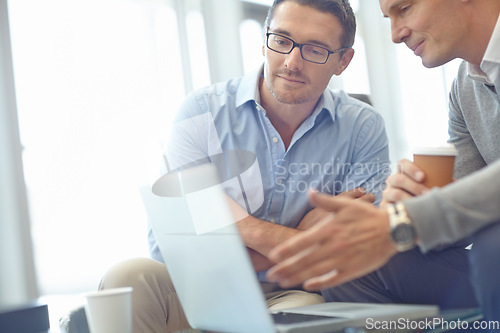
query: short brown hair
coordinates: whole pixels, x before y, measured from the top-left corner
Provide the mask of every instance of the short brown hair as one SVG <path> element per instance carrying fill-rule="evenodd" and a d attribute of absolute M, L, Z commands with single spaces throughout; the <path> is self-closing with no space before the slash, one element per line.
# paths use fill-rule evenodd
<path fill-rule="evenodd" d="M 337 17 L 343 29 L 341 40 L 341 48 L 348 48 L 353 47 L 356 30 L 356 20 L 352 9 L 348 0 L 274 0 L 274 1 L 269 10 L 264 24 L 269 27 L 271 21 L 275 10 L 277 6 L 286 1 L 292 1 L 300 5 L 314 8 L 322 12 L 330 13 Z"/>

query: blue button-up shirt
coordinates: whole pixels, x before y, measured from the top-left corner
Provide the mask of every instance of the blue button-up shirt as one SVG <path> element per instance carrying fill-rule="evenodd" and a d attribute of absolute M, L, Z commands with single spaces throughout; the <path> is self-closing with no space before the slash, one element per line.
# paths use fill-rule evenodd
<path fill-rule="evenodd" d="M 386 178 L 390 173 L 390 164 L 388 154 L 388 142 L 382 117 L 370 106 L 355 99 L 340 91 L 325 90 L 312 113 L 297 129 L 288 148 L 284 144 L 279 134 L 269 120 L 264 109 L 260 104 L 258 85 L 262 70 L 196 91 L 187 96 L 175 120 L 165 154 L 170 168 L 176 168 L 190 162 L 217 155 L 226 151 L 246 151 L 255 154 L 257 162 L 250 173 L 253 178 L 237 185 L 244 185 L 245 201 L 239 195 L 240 191 L 227 190 L 228 194 L 257 218 L 295 228 L 307 212 L 313 208 L 309 202 L 307 193 L 310 187 L 333 195 L 361 186 L 376 196 L 376 203 L 380 202 Z"/>

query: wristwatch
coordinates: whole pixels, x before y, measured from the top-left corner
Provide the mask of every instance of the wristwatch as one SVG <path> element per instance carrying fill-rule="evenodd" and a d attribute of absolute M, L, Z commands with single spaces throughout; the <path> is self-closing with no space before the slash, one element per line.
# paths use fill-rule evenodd
<path fill-rule="evenodd" d="M 392 243 L 395 245 L 396 249 L 400 252 L 406 251 L 416 246 L 416 234 L 414 226 L 411 220 L 408 215 L 405 207 L 403 203 L 399 202 L 397 203 L 388 205 L 387 210 L 389 216 L 390 226 L 390 235 Z"/>

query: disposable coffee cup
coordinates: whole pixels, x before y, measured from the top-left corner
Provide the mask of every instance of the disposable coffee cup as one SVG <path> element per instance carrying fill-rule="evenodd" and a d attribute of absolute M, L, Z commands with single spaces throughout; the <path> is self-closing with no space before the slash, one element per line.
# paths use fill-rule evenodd
<path fill-rule="evenodd" d="M 450 144 L 445 146 L 431 147 L 418 147 L 413 150 L 414 163 L 424 172 L 426 176 L 423 184 L 429 188 L 445 186 L 453 181 L 453 175 L 455 159 L 457 151 L 454 145 Z"/>
<path fill-rule="evenodd" d="M 124 288 L 105 289 L 97 292 L 84 294 L 87 302 L 85 307 L 90 333 L 132 333 L 132 312 L 131 303 L 132 287 L 126 287 Z"/>

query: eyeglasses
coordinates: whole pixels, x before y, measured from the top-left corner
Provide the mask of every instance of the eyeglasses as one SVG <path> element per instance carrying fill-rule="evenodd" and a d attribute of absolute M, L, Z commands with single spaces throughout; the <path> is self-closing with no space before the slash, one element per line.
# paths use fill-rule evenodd
<path fill-rule="evenodd" d="M 342 48 L 332 51 L 329 50 L 323 47 L 312 44 L 301 44 L 297 43 L 290 38 L 274 33 L 269 32 L 266 34 L 267 40 L 266 44 L 269 49 L 278 53 L 285 54 L 290 54 L 295 47 L 299 47 L 302 58 L 307 61 L 314 63 L 321 64 L 325 64 L 328 59 L 330 54 L 337 53 L 348 49 L 350 48 Z"/>

